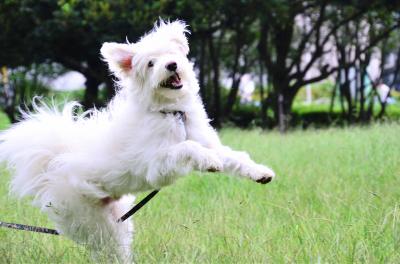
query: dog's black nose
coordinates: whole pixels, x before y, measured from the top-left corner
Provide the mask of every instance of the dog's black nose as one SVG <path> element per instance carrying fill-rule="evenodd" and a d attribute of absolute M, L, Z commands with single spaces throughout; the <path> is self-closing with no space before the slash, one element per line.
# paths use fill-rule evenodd
<path fill-rule="evenodd" d="M 167 64 L 166 67 L 169 71 L 176 71 L 177 67 L 177 63 L 175 62 L 171 62 Z"/>

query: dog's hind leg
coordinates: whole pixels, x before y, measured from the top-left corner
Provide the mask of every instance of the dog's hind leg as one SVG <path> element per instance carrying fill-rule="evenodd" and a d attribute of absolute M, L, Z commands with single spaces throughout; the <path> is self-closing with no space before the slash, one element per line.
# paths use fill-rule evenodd
<path fill-rule="evenodd" d="M 116 237 L 117 242 L 118 240 L 118 250 L 120 258 L 125 262 L 123 263 L 132 262 L 133 257 L 132 250 L 133 228 L 133 223 L 132 219 L 127 218 L 124 222 L 120 222 L 115 224 L 120 217 L 130 210 L 133 205 L 135 197 L 131 195 L 125 195 L 118 200 L 111 202 L 108 206 L 110 207 L 112 220 L 112 224 L 115 229 Z"/>
<path fill-rule="evenodd" d="M 92 202 L 85 199 L 78 201 L 74 198 L 73 207 L 70 203 L 67 207 L 62 208 L 62 214 L 57 214 L 57 205 L 54 205 L 55 214 L 50 214 L 50 217 L 56 222 L 57 228 L 62 234 L 85 246 L 91 251 L 96 262 L 103 263 L 132 263 L 132 257 L 131 248 L 133 227 L 132 222 L 128 219 L 121 223 L 117 223 L 117 219 L 125 213 L 133 203 L 133 197 L 129 196 L 125 196 L 118 200 L 104 199 L 94 204 Z"/>

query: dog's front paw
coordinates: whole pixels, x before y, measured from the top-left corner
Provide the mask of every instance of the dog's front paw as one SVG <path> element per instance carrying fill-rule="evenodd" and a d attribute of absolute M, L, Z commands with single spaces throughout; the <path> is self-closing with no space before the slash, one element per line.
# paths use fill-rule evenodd
<path fill-rule="evenodd" d="M 250 178 L 257 182 L 257 183 L 266 184 L 272 181 L 275 176 L 275 175 L 274 171 L 265 166 L 257 164 L 255 166 L 251 166 L 253 167 L 248 171 Z"/>
<path fill-rule="evenodd" d="M 207 172 L 213 172 L 222 171 L 223 167 L 223 164 L 216 151 L 211 149 L 206 148 L 194 141 L 188 140 L 183 143 L 188 156 L 188 160 L 193 164 L 193 168 L 197 170 Z"/>
<path fill-rule="evenodd" d="M 198 164 L 198 168 L 200 171 L 215 172 L 222 171 L 223 169 L 223 163 L 215 152 L 211 150 L 204 151 L 201 156 L 197 163 Z"/>

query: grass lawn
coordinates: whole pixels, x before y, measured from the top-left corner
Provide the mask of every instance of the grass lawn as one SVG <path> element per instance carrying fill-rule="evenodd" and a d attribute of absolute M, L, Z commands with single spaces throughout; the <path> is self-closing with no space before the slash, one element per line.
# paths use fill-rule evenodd
<path fill-rule="evenodd" d="M 235 129 L 226 129 L 221 132 L 222 140 L 233 148 L 247 150 L 257 161 L 270 165 L 278 175 L 277 180 L 266 186 L 220 174 L 205 174 L 195 173 L 180 180 L 174 185 L 164 189 L 135 216 L 136 233 L 134 245 L 136 262 L 141 263 L 339 263 L 400 263 L 400 124 L 386 124 L 359 128 L 298 131 L 282 136 L 274 132 L 265 134 L 258 131 L 243 131 Z M 0 263 L 86 263 L 91 260 L 84 248 L 76 245 L 62 237 L 5 229 L 0 229 Z M 0 178 L 0 220 L 4 221 L 51 227 L 51 223 L 35 208 L 30 205 L 29 200 L 19 201 L 8 195 L 9 174 L 4 171 Z"/>

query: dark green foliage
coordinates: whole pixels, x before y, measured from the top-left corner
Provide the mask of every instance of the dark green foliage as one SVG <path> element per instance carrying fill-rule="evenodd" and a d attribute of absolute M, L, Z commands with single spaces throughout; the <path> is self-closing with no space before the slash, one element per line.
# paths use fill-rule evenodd
<path fill-rule="evenodd" d="M 245 73 L 252 72 L 255 77 L 268 75 L 268 92 L 261 86 L 262 95 L 261 102 L 250 115 L 262 121 L 249 123 L 263 124 L 268 123 L 269 127 L 280 125 L 283 131 L 290 122 L 294 98 L 304 85 L 324 80 L 329 76 L 338 72 L 341 67 L 349 67 L 358 60 L 347 61 L 344 65 L 336 66 L 325 63 L 322 58 L 334 36 L 339 35 L 342 43 L 353 43 L 356 38 L 352 31 L 348 34 L 340 33 L 346 28 L 361 22 L 371 25 L 369 47 L 361 47 L 358 58 L 364 58 L 372 48 L 377 47 L 383 39 L 398 39 L 399 12 L 397 1 L 371 1 L 367 3 L 356 1 L 297 1 L 277 0 L 269 1 L 251 0 L 235 1 L 231 0 L 211 1 L 168 0 L 156 1 L 101 0 L 97 1 L 69 0 L 52 1 L 44 0 L 5 0 L 0 5 L 0 66 L 6 66 L 10 68 L 53 62 L 59 63 L 68 69 L 79 71 L 87 78 L 86 89 L 82 99 L 83 104 L 88 107 L 95 105 L 101 106 L 113 96 L 114 90 L 110 76 L 105 65 L 100 59 L 99 50 L 102 43 L 106 41 L 124 42 L 127 38 L 132 43 L 149 30 L 159 17 L 172 20 L 179 19 L 185 20 L 189 24 L 191 52 L 190 56 L 197 68 L 201 94 L 207 110 L 216 125 L 237 119 L 248 119 L 247 115 L 237 116 L 249 111 L 238 112 L 237 94 L 241 76 Z M 231 80 L 230 90 L 225 96 L 220 84 L 223 78 Z M 320 69 L 320 75 L 312 78 L 306 77 L 311 67 Z M 296 21 L 301 16 L 309 21 L 309 27 L 300 26 Z M 307 53 L 312 59 L 304 65 L 302 58 Z M 388 45 L 388 52 L 398 49 L 398 44 Z M 104 83 L 106 89 L 99 92 L 99 86 Z M 267 111 L 274 114 L 268 118 Z M 278 98 L 283 100 L 280 106 Z"/>

